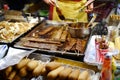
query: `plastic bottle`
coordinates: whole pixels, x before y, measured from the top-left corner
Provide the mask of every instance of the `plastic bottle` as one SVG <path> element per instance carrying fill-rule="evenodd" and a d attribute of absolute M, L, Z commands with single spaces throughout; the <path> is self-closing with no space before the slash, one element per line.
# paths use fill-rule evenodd
<path fill-rule="evenodd" d="M 108 55 L 106 55 L 102 66 L 101 75 L 100 80 L 112 80 L 112 57 Z"/>

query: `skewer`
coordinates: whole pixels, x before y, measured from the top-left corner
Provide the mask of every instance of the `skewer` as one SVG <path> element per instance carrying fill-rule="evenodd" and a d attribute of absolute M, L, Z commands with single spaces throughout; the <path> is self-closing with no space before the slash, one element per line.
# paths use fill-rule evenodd
<path fill-rule="evenodd" d="M 61 54 L 63 55 L 64 54 L 68 51 L 64 50 Z"/>
<path fill-rule="evenodd" d="M 79 56 L 80 55 L 79 50 L 77 50 L 78 52 L 77 56 Z"/>

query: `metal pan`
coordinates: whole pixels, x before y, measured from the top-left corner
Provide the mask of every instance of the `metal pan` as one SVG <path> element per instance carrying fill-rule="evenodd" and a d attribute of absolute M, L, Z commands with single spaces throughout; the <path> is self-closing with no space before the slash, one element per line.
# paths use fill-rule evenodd
<path fill-rule="evenodd" d="M 46 53 L 60 54 L 74 55 L 79 56 L 84 55 L 84 53 L 81 53 L 76 51 L 72 52 L 74 51 L 66 51 L 62 49 L 54 50 L 50 50 L 44 49 L 33 47 L 26 47 L 21 44 L 24 44 L 24 41 L 23 43 L 22 38 L 28 37 L 32 37 L 30 36 L 39 31 L 39 29 L 41 29 L 51 26 L 58 27 L 56 26 L 61 26 L 62 25 L 63 26 L 68 25 L 68 22 L 64 22 L 52 21 L 46 20 L 42 22 L 40 23 L 42 24 L 40 24 L 35 28 L 28 33 L 28 34 L 21 38 L 21 41 L 20 39 L 16 42 L 15 43 L 14 47 L 20 48 L 31 49 L 37 49 L 39 51 L 48 52 Z M 90 36 L 88 36 L 88 38 L 84 48 L 86 48 L 87 44 L 88 41 Z M 64 43 L 63 41 L 62 44 Z M 49 37 L 49 36 L 48 35 L 48 37 Z M 31 44 L 31 46 L 32 46 L 32 45 Z"/>

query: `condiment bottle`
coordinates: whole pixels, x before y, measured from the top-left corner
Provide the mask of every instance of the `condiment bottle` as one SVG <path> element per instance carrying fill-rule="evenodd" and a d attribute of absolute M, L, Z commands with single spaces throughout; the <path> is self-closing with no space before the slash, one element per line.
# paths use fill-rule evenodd
<path fill-rule="evenodd" d="M 111 68 L 112 64 L 112 60 L 111 56 L 107 55 L 105 55 L 105 57 L 102 67 L 100 80 L 112 80 L 112 66 Z"/>

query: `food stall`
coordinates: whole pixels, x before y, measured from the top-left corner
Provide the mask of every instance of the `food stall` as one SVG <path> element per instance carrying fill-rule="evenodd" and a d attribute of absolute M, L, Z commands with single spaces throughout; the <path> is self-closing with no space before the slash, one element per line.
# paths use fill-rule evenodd
<path fill-rule="evenodd" d="M 95 7 L 93 12 L 94 14 L 87 24 L 85 21 L 84 23 L 76 21 L 71 20 L 71 19 L 67 21 L 65 20 L 58 21 L 54 21 L 46 19 L 46 16 L 42 21 L 41 16 L 37 16 L 29 13 L 22 13 L 21 11 L 9 10 L 0 13 L 1 14 L 0 27 L 0 79 L 3 80 L 106 80 L 106 78 L 109 78 L 109 80 L 119 80 L 120 78 L 120 71 L 119 67 L 120 63 L 120 52 L 119 54 L 120 46 L 119 48 L 120 40 L 120 34 L 119 30 L 120 26 L 119 20 L 120 22 L 120 16 L 115 14 L 115 9 L 116 9 L 114 1 L 109 1 L 111 0 L 106 1 L 102 0 L 96 0 L 95 3 Z M 110 7 L 109 9 L 107 8 Z"/>

